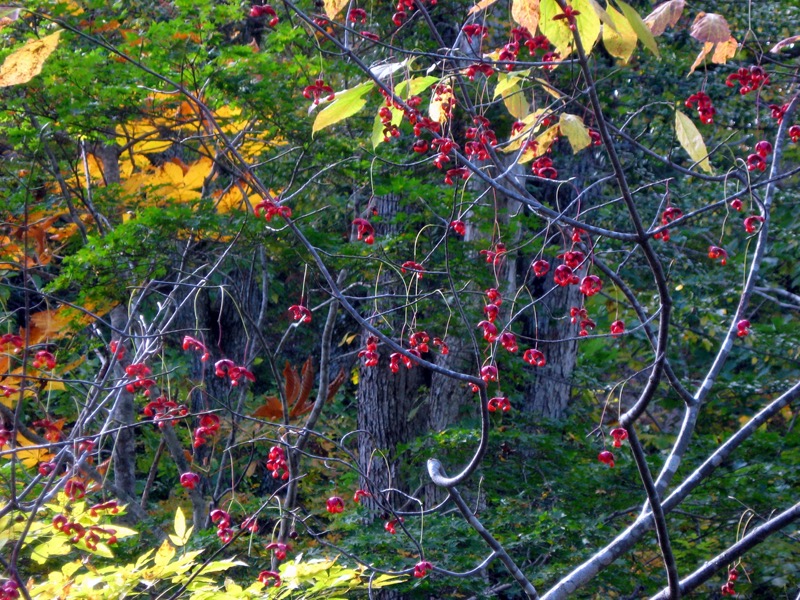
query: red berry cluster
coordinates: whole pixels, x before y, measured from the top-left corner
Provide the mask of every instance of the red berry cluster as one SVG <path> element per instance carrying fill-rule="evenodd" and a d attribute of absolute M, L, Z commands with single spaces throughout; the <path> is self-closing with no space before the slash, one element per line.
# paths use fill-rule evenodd
<path fill-rule="evenodd" d="M 401 268 L 401 272 L 405 273 L 408 271 L 415 275 L 420 279 L 425 271 L 423 265 L 419 263 L 412 260 L 409 260 L 402 263 Z"/>
<path fill-rule="evenodd" d="M 564 20 L 567 25 L 571 31 L 576 31 L 576 21 L 575 17 L 581 14 L 580 11 L 575 10 L 574 11 L 570 5 L 566 4 L 564 7 L 564 12 L 553 17 L 552 20 Z"/>
<path fill-rule="evenodd" d="M 182 474 L 181 475 L 179 481 L 181 486 L 189 490 L 194 490 L 196 486 L 200 484 L 200 477 L 197 473 L 191 472 L 187 472 Z"/>
<path fill-rule="evenodd" d="M 450 228 L 458 235 L 463 237 L 466 233 L 466 225 L 463 221 L 459 220 L 453 220 L 450 224 Z"/>
<path fill-rule="evenodd" d="M 728 571 L 728 579 L 726 583 L 722 586 L 720 591 L 722 596 L 734 596 L 737 594 L 734 588 L 736 582 L 738 578 L 738 570 L 735 568 L 733 568 Z"/>
<path fill-rule="evenodd" d="M 491 124 L 489 120 L 482 116 L 477 116 L 472 120 L 475 126 L 467 128 L 465 133 L 465 137 L 468 141 L 465 145 L 464 151 L 468 158 L 481 161 L 490 159 L 489 147 L 494 148 L 498 142 L 495 132 L 491 128 Z"/>
<path fill-rule="evenodd" d="M 612 468 L 615 466 L 615 458 L 612 452 L 607 450 L 603 450 L 598 455 L 598 460 Z"/>
<path fill-rule="evenodd" d="M 588 336 L 588 330 L 593 329 L 597 326 L 594 321 L 588 317 L 588 311 L 582 307 L 571 307 L 570 312 L 571 322 L 574 324 L 580 322 L 580 327 L 579 336 L 583 337 Z"/>
<path fill-rule="evenodd" d="M 397 533 L 396 532 L 397 526 L 404 522 L 404 517 L 397 517 L 386 522 L 384 526 L 385 531 L 393 535 Z"/>
<path fill-rule="evenodd" d="M 623 321 L 619 320 L 615 320 L 610 327 L 610 331 L 613 336 L 618 336 L 623 334 L 625 330 L 625 325 Z"/>
<path fill-rule="evenodd" d="M 618 427 L 611 430 L 610 434 L 614 440 L 613 445 L 616 448 L 620 448 L 624 440 L 628 438 L 628 433 L 624 428 Z"/>
<path fill-rule="evenodd" d="M 482 25 L 473 23 L 471 24 L 465 24 L 462 28 L 463 32 L 467 38 L 468 43 L 473 43 L 473 37 L 477 37 L 481 39 L 486 39 L 488 36 L 488 28 Z"/>
<path fill-rule="evenodd" d="M 324 96 L 324 100 L 331 101 L 336 97 L 333 88 L 329 85 L 325 84 L 324 79 L 321 78 L 316 80 L 314 84 L 305 87 L 303 91 L 303 96 L 308 99 L 314 99 L 314 104 L 317 105 Z"/>
<path fill-rule="evenodd" d="M 259 573 L 258 580 L 261 583 L 265 586 L 272 584 L 276 587 L 280 587 L 281 583 L 281 578 L 279 573 L 274 571 L 264 570 Z"/>
<path fill-rule="evenodd" d="M 758 215 L 752 215 L 745 218 L 743 222 L 743 226 L 748 234 L 752 234 L 756 232 L 760 226 L 759 224 L 765 222 L 765 217 Z"/>
<path fill-rule="evenodd" d="M 24 345 L 24 342 L 20 335 L 12 334 L 3 334 L 0 338 L 0 346 L 5 346 L 9 344 L 14 346 L 15 351 L 22 349 Z"/>
<path fill-rule="evenodd" d="M 792 142 L 795 143 L 800 142 L 800 125 L 792 125 L 788 130 L 788 134 L 790 137 Z"/>
<path fill-rule="evenodd" d="M 426 576 L 428 572 L 433 569 L 433 565 L 427 561 L 421 561 L 415 565 L 413 574 L 415 578 L 422 578 Z"/>
<path fill-rule="evenodd" d="M 284 543 L 274 542 L 266 545 L 266 550 L 274 550 L 274 555 L 277 560 L 285 560 L 288 551 L 292 551 L 290 545 Z"/>
<path fill-rule="evenodd" d="M 486 263 L 489 263 L 496 267 L 501 264 L 505 256 L 507 249 L 504 243 L 498 242 L 492 250 L 481 250 L 479 254 L 486 257 Z"/>
<path fill-rule="evenodd" d="M 253 18 L 270 17 L 268 24 L 270 27 L 274 27 L 279 23 L 279 19 L 275 10 L 271 5 L 252 5 L 249 15 Z"/>
<path fill-rule="evenodd" d="M 379 359 L 379 355 L 377 351 L 378 343 L 379 342 L 378 337 L 370 335 L 367 340 L 365 349 L 358 352 L 358 357 L 364 359 L 364 367 L 373 367 L 378 365 Z"/>
<path fill-rule="evenodd" d="M 466 75 L 470 81 L 474 81 L 476 75 L 480 73 L 484 75 L 488 78 L 494 74 L 494 70 L 490 64 L 481 62 L 482 63 L 475 63 L 471 65 L 464 71 L 464 75 Z"/>
<path fill-rule="evenodd" d="M 685 107 L 690 108 L 696 105 L 700 120 L 704 124 L 713 124 L 713 117 L 716 111 L 712 104 L 710 97 L 703 91 L 692 94 L 685 102 Z"/>
<path fill-rule="evenodd" d="M 199 425 L 194 432 L 193 448 L 199 448 L 209 441 L 210 438 L 214 437 L 220 428 L 220 418 L 215 414 L 205 414 L 201 416 Z"/>
<path fill-rule="evenodd" d="M 511 332 L 507 331 L 502 333 L 499 337 L 499 342 L 508 352 L 512 353 L 516 353 L 519 349 L 518 347 L 516 335 Z"/>
<path fill-rule="evenodd" d="M 556 179 L 558 176 L 558 172 L 553 166 L 553 161 L 549 157 L 543 156 L 535 160 L 532 165 L 532 171 L 535 176 L 547 179 Z"/>
<path fill-rule="evenodd" d="M 748 68 L 744 67 L 738 69 L 737 72 L 729 75 L 726 80 L 727 87 L 733 87 L 738 84 L 740 94 L 745 95 L 762 87 L 770 83 L 769 76 L 761 66 L 754 65 Z"/>
<path fill-rule="evenodd" d="M 289 470 L 284 449 L 280 446 L 274 446 L 270 448 L 266 465 L 267 470 L 272 472 L 272 477 L 275 479 L 281 478 L 283 480 L 288 480 L 289 476 Z"/>
<path fill-rule="evenodd" d="M 232 386 L 236 387 L 246 379 L 252 382 L 256 380 L 254 374 L 243 366 L 238 366 L 232 361 L 228 359 L 223 359 L 215 362 L 215 376 L 222 378 L 228 378 Z"/>
<path fill-rule="evenodd" d="M 158 396 L 155 400 L 148 403 L 143 410 L 143 414 L 148 417 L 152 417 L 154 422 L 162 429 L 167 426 L 171 426 L 176 419 L 184 417 L 188 414 L 188 410 L 186 406 L 171 400 L 164 396 Z"/>
<path fill-rule="evenodd" d="M 126 351 L 125 347 L 123 346 L 121 342 L 117 340 L 114 340 L 109 343 L 109 348 L 112 354 L 117 360 L 121 360 L 125 357 Z"/>
<path fill-rule="evenodd" d="M 288 219 L 292 216 L 292 211 L 290 207 L 286 205 L 281 205 L 268 198 L 264 198 L 261 202 L 254 207 L 254 212 L 256 217 L 260 217 L 262 209 L 264 212 L 264 217 L 266 222 L 270 222 L 273 217 L 280 217 Z"/>
<path fill-rule="evenodd" d="M 62 433 L 59 425 L 47 419 L 43 419 L 32 422 L 33 427 L 44 429 L 43 437 L 50 442 L 57 442 L 61 439 Z"/>
<path fill-rule="evenodd" d="M 152 373 L 149 367 L 142 363 L 135 363 L 126 367 L 125 370 L 126 374 L 130 377 L 135 377 L 135 380 L 125 385 L 125 389 L 130 393 L 135 393 L 140 390 L 143 390 L 146 397 L 150 396 L 149 387 L 150 387 L 155 385 L 155 381 L 147 377 Z"/>
<path fill-rule="evenodd" d="M 415 0 L 399 0 L 396 6 L 396 11 L 392 17 L 392 22 L 399 28 L 407 18 L 409 14 L 406 12 L 415 8 Z M 430 4 L 433 6 L 437 4 L 437 0 L 430 0 Z"/>
<path fill-rule="evenodd" d="M 365 490 L 361 489 L 357 489 L 354 495 L 353 499 L 355 503 L 360 503 L 362 498 L 371 498 L 372 494 Z"/>
<path fill-rule="evenodd" d="M 71 543 L 76 544 L 83 540 L 86 547 L 90 550 L 95 551 L 103 536 L 107 536 L 106 543 L 112 545 L 117 543 L 116 530 L 95 525 L 85 527 L 79 523 L 71 520 L 63 514 L 59 514 L 54 517 L 52 521 L 52 525 L 55 531 L 62 533 L 68 536 Z"/>
<path fill-rule="evenodd" d="M 483 337 L 485 341 L 489 343 L 493 343 L 497 340 L 498 336 L 498 331 L 497 327 L 494 323 L 489 320 L 483 320 L 478 323 L 477 327 L 483 330 Z M 494 305 L 490 305 L 484 308 L 488 308 Z"/>
<path fill-rule="evenodd" d="M 32 364 L 33 368 L 37 369 L 46 368 L 50 370 L 54 369 L 56 365 L 56 361 L 54 356 L 51 352 L 44 350 L 39 350 L 35 355 L 34 360 Z"/>
<path fill-rule="evenodd" d="M 357 240 L 363 240 L 365 244 L 372 245 L 374 242 L 374 228 L 368 220 L 361 218 L 357 218 L 353 220 L 352 225 L 357 229 Z"/>
<path fill-rule="evenodd" d="M 493 397 L 488 401 L 487 408 L 489 412 L 495 412 L 497 411 L 506 412 L 510 411 L 511 407 L 509 399 L 506 397 Z"/>
<path fill-rule="evenodd" d="M 221 509 L 216 509 L 210 512 L 210 518 L 212 522 L 217 525 L 217 535 L 222 542 L 226 544 L 232 540 L 234 536 L 234 532 L 231 525 L 231 517 L 229 513 Z"/>
<path fill-rule="evenodd" d="M 84 497 L 86 493 L 86 486 L 84 482 L 77 478 L 71 478 L 65 483 L 64 490 L 65 493 L 70 500 L 78 500 Z"/>
<path fill-rule="evenodd" d="M 338 496 L 333 496 L 328 498 L 326 502 L 326 508 L 329 513 L 334 514 L 342 513 L 344 510 L 344 502 L 342 498 Z"/>
<path fill-rule="evenodd" d="M 580 286 L 581 293 L 588 297 L 595 295 L 601 291 L 603 284 L 601 279 L 595 275 L 588 275 L 582 279 Z"/>
<path fill-rule="evenodd" d="M 563 287 L 574 284 L 578 284 L 580 280 L 577 275 L 574 274 L 573 269 L 566 265 L 559 265 L 554 272 L 554 283 L 559 286 Z"/>
<path fill-rule="evenodd" d="M 785 114 L 788 109 L 789 104 L 778 105 L 774 104 L 770 104 L 769 107 L 772 118 L 776 120 L 778 124 L 782 123 Z"/>
<path fill-rule="evenodd" d="M 531 267 L 536 277 L 544 277 L 549 271 L 550 267 L 549 262 L 543 259 L 538 259 L 532 263 Z"/>
<path fill-rule="evenodd" d="M 523 360 L 528 363 L 534 366 L 541 367 L 545 366 L 546 362 L 545 356 L 540 350 L 536 349 L 527 349 L 523 355 Z"/>
<path fill-rule="evenodd" d="M 737 337 L 745 337 L 749 335 L 751 331 L 750 332 L 751 325 L 750 321 L 746 319 L 743 319 L 737 322 Z"/>
<path fill-rule="evenodd" d="M 719 260 L 721 265 L 726 265 L 728 256 L 727 252 L 723 249 L 719 247 L 711 245 L 713 246 L 709 246 L 708 253 L 708 257 L 713 260 Z"/>
<path fill-rule="evenodd" d="M 498 57 L 499 60 L 507 63 L 505 67 L 507 71 L 513 70 L 519 53 L 521 44 L 527 48 L 531 56 L 539 49 L 548 50 L 550 45 L 549 40 L 544 36 L 540 35 L 534 37 L 526 27 L 517 27 L 510 30 L 513 40 L 504 46 Z"/>
<path fill-rule="evenodd" d="M 498 377 L 498 368 L 494 365 L 490 364 L 482 367 L 480 371 L 480 376 L 483 381 L 487 383 L 491 381 L 497 381 Z M 475 388 L 474 391 L 478 391 Z"/>
<path fill-rule="evenodd" d="M 411 369 L 416 363 L 416 361 L 409 357 L 399 352 L 390 354 L 390 364 L 389 366 L 392 373 L 398 373 L 400 368 L 401 361 L 406 368 L 407 369 Z M 416 348 L 411 348 L 406 351 L 415 356 L 420 357 L 420 353 Z"/>
<path fill-rule="evenodd" d="M 584 253 L 580 251 L 570 251 L 557 255 L 557 258 L 564 260 L 564 263 L 573 270 L 578 269 L 585 259 Z"/>
<path fill-rule="evenodd" d="M 190 350 L 200 352 L 202 351 L 201 362 L 205 362 L 209 360 L 210 355 L 205 345 L 198 340 L 188 335 L 184 337 L 182 345 L 183 350 L 187 351 Z"/>
<path fill-rule="evenodd" d="M 683 215 L 682 211 L 678 208 L 673 206 L 668 206 L 662 214 L 661 221 L 662 225 L 668 225 L 672 222 L 682 217 Z M 665 229 L 654 234 L 654 239 L 660 239 L 667 242 L 670 238 L 670 233 L 668 229 Z"/>
<path fill-rule="evenodd" d="M 294 321 L 300 323 L 310 323 L 312 320 L 312 314 L 309 308 L 301 304 L 299 305 L 293 305 L 288 308 L 289 311 L 293 320 Z"/>
<path fill-rule="evenodd" d="M 18 599 L 20 595 L 19 590 L 19 586 L 16 581 L 9 579 L 3 582 L 2 586 L 0 586 L 0 600 L 14 600 Z"/>
<path fill-rule="evenodd" d="M 758 170 L 764 172 L 767 166 L 766 162 L 766 158 L 771 154 L 773 149 L 771 143 L 765 140 L 762 140 L 757 143 L 755 147 L 755 153 L 750 154 L 747 159 L 747 167 L 749 171 Z"/>
<path fill-rule="evenodd" d="M 352 8 L 348 14 L 348 20 L 353 23 L 357 23 L 366 24 L 367 20 L 367 14 L 365 10 L 361 8 Z"/>

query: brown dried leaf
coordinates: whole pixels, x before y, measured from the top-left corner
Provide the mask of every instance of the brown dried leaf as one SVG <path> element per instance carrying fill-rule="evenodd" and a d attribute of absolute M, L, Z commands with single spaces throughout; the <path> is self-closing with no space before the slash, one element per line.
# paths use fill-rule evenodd
<path fill-rule="evenodd" d="M 300 380 L 296 368 L 292 367 L 287 360 L 283 373 L 285 381 L 285 394 L 287 403 L 291 405 L 296 401 L 300 390 Z"/>
<path fill-rule="evenodd" d="M 730 28 L 727 22 L 723 16 L 715 13 L 707 13 L 701 12 L 697 15 L 689 35 L 703 43 L 723 43 L 728 41 L 731 36 Z"/>
<path fill-rule="evenodd" d="M 669 27 L 674 27 L 680 18 L 685 5 L 685 0 L 670 0 L 657 6 L 648 16 L 644 18 L 644 22 L 649 28 L 654 36 L 660 36 Z"/>
<path fill-rule="evenodd" d="M 780 41 L 771 48 L 769 52 L 775 53 L 779 53 L 782 49 L 786 47 L 794 44 L 800 41 L 800 35 L 796 35 L 784 39 Z"/>
<path fill-rule="evenodd" d="M 282 406 L 279 398 L 274 396 L 265 397 L 265 403 L 257 408 L 252 415 L 254 417 L 272 420 L 277 420 L 281 418 L 283 414 Z"/>
<path fill-rule="evenodd" d="M 336 377 L 329 383 L 327 392 L 326 401 L 330 401 L 335 395 L 339 388 L 346 379 L 346 375 L 344 370 L 340 368 L 340 370 Z"/>
<path fill-rule="evenodd" d="M 291 410 L 290 417 L 294 417 L 307 412 L 311 407 L 311 403 L 306 406 L 312 390 L 314 382 L 314 369 L 312 359 L 310 356 L 304 364 L 301 371 L 301 385 L 297 400 Z"/>

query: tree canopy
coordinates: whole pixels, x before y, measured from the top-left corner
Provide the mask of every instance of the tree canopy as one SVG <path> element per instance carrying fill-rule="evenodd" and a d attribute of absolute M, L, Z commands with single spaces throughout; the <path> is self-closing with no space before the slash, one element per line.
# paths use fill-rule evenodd
<path fill-rule="evenodd" d="M 800 155 L 797 7 L 788 2 L 720 3 L 571 0 L 398 0 L 396 4 L 329 0 L 247 5 L 214 0 L 136 0 L 128 3 L 72 0 L 0 5 L 0 547 L 0 598 L 242 598 L 441 597 L 566 598 L 795 597 L 800 591 L 797 520 L 800 272 L 795 212 Z"/>

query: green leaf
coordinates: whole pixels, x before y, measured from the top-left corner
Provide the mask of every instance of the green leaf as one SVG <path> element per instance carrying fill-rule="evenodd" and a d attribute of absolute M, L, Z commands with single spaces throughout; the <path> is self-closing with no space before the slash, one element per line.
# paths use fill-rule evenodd
<path fill-rule="evenodd" d="M 312 134 L 356 114 L 365 106 L 366 102 L 365 95 L 374 88 L 374 82 L 365 82 L 353 88 L 337 93 L 335 99 L 318 114 L 314 122 L 312 129 Z"/>
<path fill-rule="evenodd" d="M 396 95 L 402 99 L 406 100 L 413 95 L 417 95 L 428 88 L 432 85 L 440 80 L 440 78 L 435 76 L 424 76 L 402 81 L 395 86 L 394 90 Z"/>
<path fill-rule="evenodd" d="M 676 118 L 675 122 L 676 134 L 679 142 L 689 155 L 699 166 L 703 170 L 709 173 L 713 172 L 712 168 L 709 162 L 707 148 L 699 131 L 690 118 L 681 112 L 680 110 L 676 110 Z"/>
<path fill-rule="evenodd" d="M 636 33 L 639 39 L 643 44 L 647 48 L 657 57 L 660 57 L 657 44 L 653 35 L 650 30 L 635 10 L 629 5 L 622 0 L 615 0 L 628 22 Z"/>
<path fill-rule="evenodd" d="M 384 126 L 378 114 L 376 114 L 371 138 L 373 148 L 375 148 L 384 141 Z M 391 124 L 398 127 L 402 121 L 403 115 L 403 111 L 392 107 L 388 107 L 392 114 Z"/>

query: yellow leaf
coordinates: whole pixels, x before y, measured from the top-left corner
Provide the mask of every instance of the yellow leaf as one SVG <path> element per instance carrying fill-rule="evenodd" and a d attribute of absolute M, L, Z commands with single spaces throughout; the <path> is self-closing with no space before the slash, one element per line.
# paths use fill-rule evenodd
<path fill-rule="evenodd" d="M 0 69 L 0 87 L 6 87 L 26 83 L 41 72 L 44 62 L 57 47 L 62 30 L 59 30 L 41 39 L 27 41 L 22 47 L 8 55 Z"/>
<path fill-rule="evenodd" d="M 171 545 L 165 540 L 160 547 L 157 552 L 154 558 L 154 562 L 155 566 L 159 567 L 163 567 L 171 561 L 175 554 L 175 548 Z"/>
<path fill-rule="evenodd" d="M 718 43 L 711 59 L 714 64 L 726 64 L 727 60 L 735 56 L 738 46 L 738 42 L 734 37 L 730 37 L 728 42 Z"/>
<path fill-rule="evenodd" d="M 469 15 L 471 15 L 481 11 L 487 8 L 496 2 L 498 0 L 480 0 L 477 4 L 472 7 L 468 12 Z M 531 32 L 532 34 L 535 32 Z"/>
<path fill-rule="evenodd" d="M 567 137 L 574 154 L 587 147 L 591 144 L 591 138 L 585 125 L 580 117 L 565 113 L 561 113 L 559 122 L 560 133 Z"/>
<path fill-rule="evenodd" d="M 520 25 L 528 29 L 531 35 L 535 35 L 539 20 L 539 4 L 540 0 L 513 0 L 511 10 L 512 18 Z"/>
<path fill-rule="evenodd" d="M 35 444 L 20 434 L 18 433 L 16 439 L 16 447 L 13 455 L 27 468 L 35 467 L 38 463 L 48 461 L 55 456 L 44 448 L 35 448 L 27 449 L 25 448 L 35 446 Z M 7 444 L 2 446 L 2 450 L 9 450 L 12 448 Z M 10 459 L 12 454 L 6 454 L 2 458 Z"/>
<path fill-rule="evenodd" d="M 656 41 L 652 33 L 636 11 L 629 5 L 621 0 L 616 0 L 623 14 L 630 25 L 643 45 L 657 57 L 660 57 Z"/>
<path fill-rule="evenodd" d="M 539 135 L 536 139 L 536 150 L 527 149 L 522 155 L 518 161 L 521 164 L 523 164 L 546 153 L 546 152 L 553 144 L 557 140 L 559 136 L 560 129 L 559 125 L 553 125 Z"/>
<path fill-rule="evenodd" d="M 528 140 L 531 131 L 537 131 L 541 126 L 542 117 L 546 111 L 543 109 L 538 109 L 533 113 L 522 119 L 523 127 L 519 132 L 510 139 L 508 144 L 501 151 L 507 153 L 515 151 L 521 148 L 524 143 Z"/>
<path fill-rule="evenodd" d="M 185 187 L 192 189 L 201 189 L 206 179 L 211 172 L 214 164 L 211 158 L 205 157 L 201 157 L 200 159 L 190 164 L 181 181 Z"/>
<path fill-rule="evenodd" d="M 341 10 L 348 4 L 348 0 L 324 0 L 324 6 L 325 12 L 328 18 L 332 20 L 336 17 Z"/>
<path fill-rule="evenodd" d="M 699 65 L 703 62 L 707 55 L 711 52 L 715 45 L 715 44 L 707 41 L 693 63 L 690 68 L 689 75 L 691 75 Z"/>
<path fill-rule="evenodd" d="M 561 58 L 567 57 L 574 49 L 574 36 L 566 19 L 553 19 L 564 13 L 554 0 L 540 0 L 540 15 L 539 28 L 542 34 L 546 36 L 555 47 Z M 580 13 L 575 19 L 576 29 L 581 38 L 584 49 L 587 55 L 591 52 L 593 46 L 600 34 L 601 26 L 600 19 L 589 0 L 573 0 L 569 3 L 572 9 Z"/>
<path fill-rule="evenodd" d="M 182 510 L 179 506 L 176 511 L 174 522 L 174 529 L 175 533 L 179 538 L 183 539 L 186 533 L 186 520 Z"/>
<path fill-rule="evenodd" d="M 723 16 L 715 13 L 708 13 L 700 12 L 695 19 L 690 32 L 691 36 L 701 42 L 705 43 L 709 42 L 714 43 L 724 43 L 728 41 L 731 36 L 729 25 Z"/>
<path fill-rule="evenodd" d="M 677 109 L 675 125 L 677 138 L 680 144 L 689 155 L 699 166 L 703 170 L 709 173 L 713 172 L 712 168 L 709 161 L 706 146 L 699 131 L 690 118 Z"/>
<path fill-rule="evenodd" d="M 503 102 L 509 112 L 515 119 L 520 120 L 525 118 L 530 112 L 530 104 L 526 98 L 518 83 L 513 84 L 503 95 Z"/>
<path fill-rule="evenodd" d="M 629 61 L 637 45 L 638 37 L 633 28 L 624 15 L 609 5 L 607 8 L 610 18 L 614 21 L 616 27 L 616 31 L 605 25 L 603 27 L 603 42 L 606 49 L 611 55 L 625 63 Z"/>
<path fill-rule="evenodd" d="M 443 80 L 439 91 L 435 92 L 429 106 L 429 117 L 434 121 L 444 125 L 448 118 L 448 111 L 444 109 L 445 106 L 450 107 L 454 100 L 452 89 L 447 80 Z"/>
<path fill-rule="evenodd" d="M 674 27 L 680 18 L 685 5 L 685 0 L 670 0 L 657 6 L 648 16 L 644 18 L 644 22 L 649 28 L 651 32 L 654 36 L 659 36 L 669 27 Z"/>

